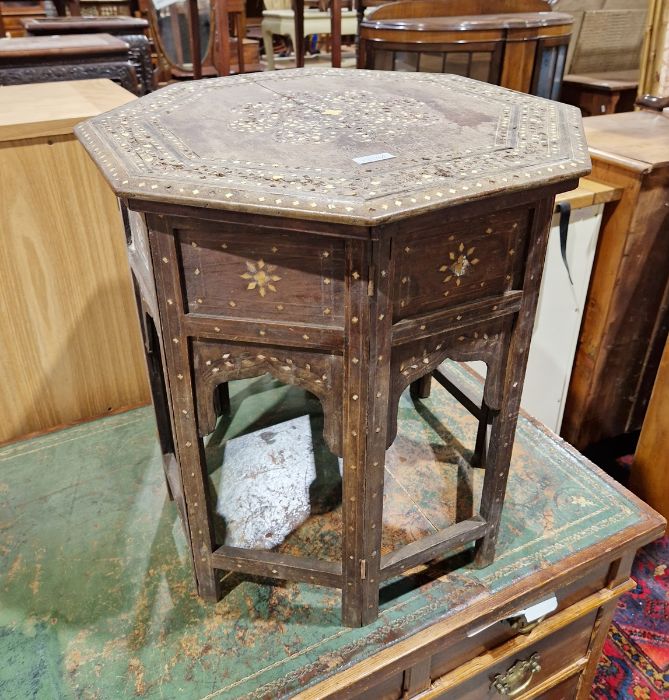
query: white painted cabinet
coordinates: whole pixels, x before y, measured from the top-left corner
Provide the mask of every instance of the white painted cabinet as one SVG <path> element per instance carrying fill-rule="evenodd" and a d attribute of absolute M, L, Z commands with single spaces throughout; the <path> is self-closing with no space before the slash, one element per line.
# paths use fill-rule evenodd
<path fill-rule="evenodd" d="M 604 204 L 598 204 L 578 209 L 572 209 L 567 240 L 566 256 L 573 283 L 572 287 L 562 258 L 560 246 L 559 215 L 553 217 L 536 318 L 529 355 L 528 364 L 521 404 L 522 408 L 555 432 L 559 433 L 564 411 L 564 407 L 592 269 Z M 469 365 L 485 377 L 486 365 L 482 362 L 473 362 Z"/>
<path fill-rule="evenodd" d="M 554 215 L 550 234 L 546 259 L 521 405 L 529 413 L 559 434 L 566 397 L 587 294 L 603 210 L 603 204 L 572 210 L 567 241 L 567 260 L 573 283 L 571 284 L 561 255 L 559 228 L 559 215 Z"/>

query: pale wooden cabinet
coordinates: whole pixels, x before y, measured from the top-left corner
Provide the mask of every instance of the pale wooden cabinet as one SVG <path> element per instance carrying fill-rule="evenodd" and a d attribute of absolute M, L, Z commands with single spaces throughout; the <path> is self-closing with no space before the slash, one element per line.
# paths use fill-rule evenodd
<path fill-rule="evenodd" d="M 78 122 L 134 99 L 133 95 L 106 79 L 0 87 L 0 316 L 2 323 L 0 345 L 0 443 L 148 402 L 149 398 L 136 312 L 123 243 L 123 232 L 114 195 L 71 132 Z"/>

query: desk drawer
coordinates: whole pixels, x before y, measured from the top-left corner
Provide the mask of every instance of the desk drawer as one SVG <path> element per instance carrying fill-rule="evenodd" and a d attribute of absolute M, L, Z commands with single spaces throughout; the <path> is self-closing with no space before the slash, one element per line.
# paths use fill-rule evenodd
<path fill-rule="evenodd" d="M 593 610 L 585 616 L 533 643 L 528 639 L 528 645 L 522 646 L 521 640 L 517 650 L 498 658 L 495 650 L 479 657 L 465 668 L 455 671 L 441 694 L 430 694 L 430 698 L 439 698 L 445 700 L 493 700 L 509 696 L 502 691 L 502 687 L 505 683 L 510 693 L 522 687 L 526 689 L 512 696 L 521 699 L 526 696 L 533 696 L 532 690 L 572 664 L 576 663 L 586 655 L 597 610 Z M 463 682 L 458 682 L 457 673 L 463 671 Z M 497 680 L 499 689 L 494 686 Z M 439 685 L 438 679 L 433 687 Z"/>
<path fill-rule="evenodd" d="M 502 620 L 474 635 L 460 640 L 456 644 L 451 644 L 433 655 L 431 663 L 431 679 L 439 678 L 474 658 L 488 654 L 518 634 L 507 621 Z M 549 615 L 548 619 L 601 590 L 605 587 L 609 568 L 608 563 L 599 566 L 585 576 L 565 586 L 556 592 L 558 603 L 557 609 Z M 529 602 L 536 603 L 549 597 L 550 592 L 546 593 Z M 520 605 L 517 609 L 524 607 Z"/>

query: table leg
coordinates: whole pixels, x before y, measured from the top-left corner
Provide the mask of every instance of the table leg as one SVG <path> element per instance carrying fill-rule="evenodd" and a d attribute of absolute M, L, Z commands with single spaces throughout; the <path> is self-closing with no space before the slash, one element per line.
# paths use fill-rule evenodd
<path fill-rule="evenodd" d="M 295 35 L 295 45 L 294 47 L 296 59 L 296 67 L 300 68 L 304 66 L 305 47 L 304 36 L 304 0 L 292 0 L 292 4 L 294 13 Z"/>
<path fill-rule="evenodd" d="M 266 26 L 262 26 L 262 36 L 268 70 L 274 70 L 275 66 L 273 48 L 273 35 L 271 29 Z"/>
<path fill-rule="evenodd" d="M 342 7 L 341 0 L 331 0 L 330 4 L 331 22 L 331 62 L 332 66 L 337 68 L 341 67 L 341 46 L 342 42 L 341 29 Z"/>
<path fill-rule="evenodd" d="M 429 373 L 411 383 L 410 388 L 410 392 L 412 399 L 425 399 L 429 398 L 431 391 L 431 385 L 432 375 Z"/>
<path fill-rule="evenodd" d="M 203 443 L 198 434 L 193 388 L 191 378 L 188 342 L 181 326 L 181 320 L 184 315 L 178 269 L 178 257 L 174 237 L 170 231 L 162 230 L 161 219 L 157 218 L 150 223 L 150 244 L 155 276 L 159 286 L 164 292 L 158 299 L 165 353 L 168 389 L 171 399 L 175 432 L 174 437 L 176 458 L 180 469 L 185 503 L 186 529 L 189 535 L 191 552 L 199 595 L 210 601 L 218 601 L 221 596 L 220 578 L 212 564 L 211 554 L 216 546 L 206 479 L 206 464 Z"/>
<path fill-rule="evenodd" d="M 486 463 L 486 458 L 488 450 L 488 438 L 489 432 L 488 427 L 494 414 L 483 399 L 480 409 L 479 422 L 474 452 L 472 456 L 471 463 L 471 467 L 485 467 Z"/>
<path fill-rule="evenodd" d="M 343 443 L 344 463 L 343 496 L 343 576 L 342 615 L 344 624 L 351 626 L 366 625 L 378 617 L 385 450 L 388 420 L 390 365 L 390 326 L 392 319 L 391 306 L 385 287 L 390 276 L 377 272 L 375 280 L 367 280 L 367 269 L 382 270 L 381 261 L 390 259 L 388 241 L 374 243 L 372 258 L 379 262 L 369 267 L 365 249 L 367 244 L 357 241 L 347 243 L 347 329 L 348 347 L 345 359 Z M 372 286 L 376 291 L 370 299 Z"/>
<path fill-rule="evenodd" d="M 492 415 L 488 450 L 486 457 L 484 482 L 479 513 L 489 526 L 486 535 L 476 542 L 475 565 L 485 567 L 493 562 L 517 422 L 533 324 L 538 300 L 541 277 L 540 270 L 544 259 L 554 199 L 540 201 L 535 211 L 533 228 L 528 245 L 530 251 L 525 268 L 525 278 L 522 285 L 523 297 L 516 321 L 512 331 L 505 360 L 502 364 L 504 375 L 500 406 L 500 410 Z"/>

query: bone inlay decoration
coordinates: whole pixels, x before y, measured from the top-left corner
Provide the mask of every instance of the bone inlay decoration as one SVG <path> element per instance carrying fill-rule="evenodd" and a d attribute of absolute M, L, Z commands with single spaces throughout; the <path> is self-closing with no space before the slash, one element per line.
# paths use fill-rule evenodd
<path fill-rule="evenodd" d="M 248 280 L 247 290 L 252 290 L 257 289 L 261 297 L 265 296 L 268 289 L 273 292 L 277 292 L 274 282 L 278 282 L 282 278 L 272 273 L 276 270 L 276 265 L 267 264 L 261 259 L 256 262 L 246 262 L 247 270 L 244 274 L 240 275 L 241 279 Z"/>
<path fill-rule="evenodd" d="M 443 265 L 439 269 L 440 272 L 447 272 L 451 273 L 444 278 L 443 283 L 448 284 L 455 277 L 456 286 L 461 286 L 461 279 L 467 272 L 470 267 L 477 265 L 481 261 L 477 258 L 472 258 L 476 249 L 475 247 L 470 247 L 465 250 L 464 244 L 460 243 L 456 252 L 450 252 L 449 257 L 451 262 Z"/>

